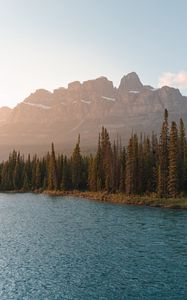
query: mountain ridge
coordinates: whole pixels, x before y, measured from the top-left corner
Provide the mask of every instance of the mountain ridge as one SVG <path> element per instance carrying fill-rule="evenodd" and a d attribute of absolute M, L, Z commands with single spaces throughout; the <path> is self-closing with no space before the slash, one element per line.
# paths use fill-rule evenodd
<path fill-rule="evenodd" d="M 132 131 L 151 133 L 153 130 L 159 132 L 164 109 L 167 108 L 172 119 L 177 121 L 181 116 L 187 125 L 187 97 L 183 96 L 178 89 L 166 86 L 156 89 L 148 85 L 143 85 L 135 71 L 123 76 L 118 87 L 114 86 L 112 81 L 103 76 L 94 79 L 81 82 L 75 81 L 69 83 L 67 88 L 61 87 L 53 90 L 53 92 L 43 89 L 39 89 L 32 93 L 26 98 L 12 109 L 6 108 L 0 108 L 0 146 L 23 146 L 27 147 L 37 145 L 44 148 L 52 141 L 64 147 L 71 148 L 80 132 L 82 146 L 88 149 L 95 145 L 95 141 L 102 126 L 108 128 L 112 139 L 118 134 L 124 143 Z"/>

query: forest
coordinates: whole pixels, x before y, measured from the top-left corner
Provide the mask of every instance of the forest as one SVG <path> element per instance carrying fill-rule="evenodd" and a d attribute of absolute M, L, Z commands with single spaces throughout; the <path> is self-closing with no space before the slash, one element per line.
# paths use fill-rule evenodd
<path fill-rule="evenodd" d="M 129 139 L 128 144 L 123 146 L 119 138 L 111 143 L 108 131 L 103 127 L 97 141 L 97 149 L 96 153 L 82 156 L 80 146 L 80 135 L 70 156 L 55 153 L 54 143 L 52 143 L 51 150 L 43 158 L 36 155 L 25 157 L 15 150 L 10 154 L 8 160 L 4 161 L 0 163 L 0 191 L 22 191 L 26 192 L 35 191 L 71 191 L 75 190 L 84 191 L 105 191 L 108 193 L 123 193 L 129 195 L 148 195 L 155 194 L 161 197 L 176 197 L 179 195 L 184 195 L 187 191 L 187 144 L 183 120 L 181 118 L 178 125 L 174 121 L 169 124 L 168 119 L 168 111 L 164 110 L 164 121 L 161 125 L 161 131 L 159 136 L 153 132 L 151 135 L 132 133 Z"/>

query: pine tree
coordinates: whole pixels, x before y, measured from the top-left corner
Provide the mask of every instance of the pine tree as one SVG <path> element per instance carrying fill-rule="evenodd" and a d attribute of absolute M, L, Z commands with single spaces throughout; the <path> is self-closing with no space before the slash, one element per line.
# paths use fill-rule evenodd
<path fill-rule="evenodd" d="M 94 160 L 94 166 L 95 164 L 94 168 L 96 173 L 96 191 L 99 191 L 103 189 L 104 187 L 104 176 L 103 171 L 104 173 L 103 168 L 102 155 L 101 144 L 100 137 L 100 133 L 99 135 L 98 146 L 96 156 Z"/>
<path fill-rule="evenodd" d="M 133 138 L 131 135 L 127 149 L 127 153 L 126 170 L 126 182 L 125 180 L 126 192 L 128 194 L 133 194 L 134 192 L 134 163 L 133 146 Z"/>
<path fill-rule="evenodd" d="M 102 128 L 101 137 L 101 145 L 102 171 L 103 178 L 102 179 L 102 184 L 104 188 L 107 192 L 111 192 L 112 190 L 112 152 L 110 140 L 109 135 L 105 127 Z"/>
<path fill-rule="evenodd" d="M 71 158 L 72 170 L 72 184 L 74 189 L 81 189 L 82 175 L 82 158 L 80 152 L 80 135 L 78 138 L 78 141 L 75 147 Z"/>
<path fill-rule="evenodd" d="M 139 151 L 139 143 L 137 134 L 134 134 L 133 137 L 133 193 L 136 194 L 138 193 L 138 189 L 139 173 L 139 159 L 138 155 Z"/>
<path fill-rule="evenodd" d="M 57 164 L 57 173 L 58 183 L 58 187 L 60 187 L 62 181 L 63 169 L 63 162 L 64 158 L 62 153 L 61 155 L 58 155 L 57 161 L 56 166 Z"/>
<path fill-rule="evenodd" d="M 159 158 L 158 177 L 158 193 L 161 197 L 163 196 L 167 196 L 168 194 L 168 163 L 169 155 L 168 157 L 169 151 L 169 138 L 168 119 L 168 112 L 166 108 L 165 110 L 164 117 L 164 121 L 162 127 L 160 138 L 159 151 Z"/>
<path fill-rule="evenodd" d="M 26 172 L 24 170 L 23 183 L 23 191 L 26 192 L 30 191 L 30 186 L 28 177 Z"/>
<path fill-rule="evenodd" d="M 174 197 L 176 197 L 177 193 L 177 186 L 178 182 L 177 177 L 178 177 L 177 170 L 177 165 L 178 151 L 177 153 L 178 144 L 177 127 L 175 122 L 172 122 L 170 133 L 170 137 L 169 154 L 169 169 L 168 186 L 169 196 Z"/>
<path fill-rule="evenodd" d="M 121 156 L 119 142 L 117 137 L 117 144 L 114 140 L 113 146 L 112 157 L 112 192 L 115 192 L 119 190 L 120 184 L 120 162 Z"/>
<path fill-rule="evenodd" d="M 126 178 L 126 149 L 124 146 L 123 149 L 120 150 L 120 163 L 119 161 L 120 168 L 120 172 L 119 177 L 120 175 L 119 182 L 119 191 L 121 192 L 125 192 L 126 188 L 125 186 Z"/>
<path fill-rule="evenodd" d="M 184 174 L 185 176 L 184 171 L 185 153 L 185 146 L 186 142 L 185 133 L 184 124 L 182 119 L 180 119 L 179 129 L 178 146 L 178 154 L 179 152 L 178 159 L 178 177 L 181 179 L 178 182 L 180 191 L 184 190 L 184 179 L 185 181 Z"/>
<path fill-rule="evenodd" d="M 49 157 L 48 168 L 48 189 L 51 190 L 57 190 L 58 188 L 58 183 L 57 172 L 56 159 L 55 155 L 54 144 L 52 143 L 51 149 L 51 153 Z"/>
<path fill-rule="evenodd" d="M 185 193 L 187 190 L 187 142 L 185 142 L 184 158 L 184 186 L 183 186 Z"/>
<path fill-rule="evenodd" d="M 63 161 L 62 178 L 61 185 L 61 189 L 65 191 L 71 189 L 72 189 L 72 177 L 70 169 L 70 163 L 65 155 Z"/>
<path fill-rule="evenodd" d="M 3 162 L 1 170 L 1 190 L 6 191 L 13 189 L 13 187 L 10 187 L 10 184 L 9 179 L 10 179 L 8 175 L 9 171 L 9 162 L 7 161 L 5 162 Z"/>
<path fill-rule="evenodd" d="M 82 190 L 87 190 L 88 188 L 88 172 L 89 158 L 86 156 L 82 156 L 81 163 L 81 183 L 80 185 Z"/>
<path fill-rule="evenodd" d="M 154 154 L 151 143 L 150 139 L 147 135 L 144 140 L 143 151 L 143 159 L 144 165 L 143 178 L 142 183 L 143 181 L 143 192 L 145 192 L 149 193 L 155 191 L 153 190 L 154 180 L 154 158 Z"/>
<path fill-rule="evenodd" d="M 158 179 L 158 170 L 159 154 L 159 149 L 158 140 L 156 134 L 152 133 L 152 156 L 152 176 L 151 180 L 152 192 L 156 192 L 157 191 Z"/>
<path fill-rule="evenodd" d="M 118 158 L 117 147 L 115 141 L 114 141 L 113 145 L 113 149 L 112 153 L 113 151 L 112 160 L 112 192 L 116 192 L 118 188 Z"/>
<path fill-rule="evenodd" d="M 8 168 L 6 176 L 6 186 L 7 190 L 13 190 L 14 188 L 14 181 L 13 183 L 14 177 L 14 172 L 17 160 L 18 155 L 16 151 L 14 149 L 13 152 L 9 155 L 8 164 Z"/>
<path fill-rule="evenodd" d="M 88 169 L 88 186 L 90 191 L 97 191 L 97 177 L 96 162 L 96 158 L 92 156 L 91 154 L 89 158 Z"/>
<path fill-rule="evenodd" d="M 35 178 L 36 172 L 36 165 L 37 157 L 38 156 L 34 155 L 31 162 L 31 168 L 32 172 L 31 179 L 31 189 L 34 190 L 36 185 L 36 181 L 35 183 L 36 177 Z"/>
<path fill-rule="evenodd" d="M 42 183 L 41 172 L 41 168 L 39 159 L 37 159 L 36 166 L 35 181 L 35 188 L 38 189 L 42 187 Z"/>
<path fill-rule="evenodd" d="M 24 167 L 23 176 L 24 178 L 23 183 L 24 181 L 23 185 L 23 189 L 25 190 L 29 190 L 31 189 L 32 175 L 32 168 L 31 163 L 30 154 L 29 154 L 26 161 L 25 160 Z"/>
<path fill-rule="evenodd" d="M 23 169 L 22 158 L 20 157 L 20 153 L 18 153 L 16 163 L 13 174 L 13 182 L 14 190 L 19 190 L 21 189 L 23 185 L 23 180 L 22 182 L 23 178 L 22 175 Z"/>

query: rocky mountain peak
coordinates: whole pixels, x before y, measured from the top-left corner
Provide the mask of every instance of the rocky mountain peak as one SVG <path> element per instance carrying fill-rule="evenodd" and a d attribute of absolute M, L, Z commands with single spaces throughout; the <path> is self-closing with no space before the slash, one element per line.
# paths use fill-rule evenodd
<path fill-rule="evenodd" d="M 130 91 L 140 91 L 143 87 L 143 85 L 140 80 L 138 76 L 135 72 L 132 72 L 126 75 L 122 78 L 120 83 L 119 90 L 120 93 L 124 93 Z"/>
<path fill-rule="evenodd" d="M 31 95 L 27 97 L 24 101 L 24 102 L 31 103 L 49 103 L 51 101 L 52 97 L 52 93 L 50 91 L 43 89 L 39 89 L 35 91 L 36 92 L 29 94 Z"/>
<path fill-rule="evenodd" d="M 89 93 L 95 96 L 98 95 L 113 95 L 114 90 L 113 83 L 113 82 L 109 80 L 105 77 L 100 77 L 93 80 L 84 81 L 82 87 L 83 85 L 83 88 L 84 92 Z"/>
<path fill-rule="evenodd" d="M 81 87 L 81 83 L 79 81 L 75 81 L 68 84 L 68 90 L 76 90 L 80 88 Z"/>
<path fill-rule="evenodd" d="M 0 109 L 0 145 L 10 148 L 5 152 L 7 153 L 17 145 L 19 150 L 21 145 L 29 146 L 29 153 L 31 150 L 30 145 L 33 145 L 33 155 L 36 151 L 35 145 L 48 150 L 48 145 L 53 141 L 57 144 L 61 145 L 63 149 L 65 145 L 68 151 L 74 144 L 80 132 L 81 138 L 81 145 L 92 150 L 98 137 L 98 133 L 104 125 L 109 130 L 111 139 L 116 138 L 116 134 L 125 142 L 132 130 L 137 133 L 142 132 L 151 133 L 152 131 L 156 132 L 160 130 L 160 125 L 163 119 L 164 108 L 168 108 L 170 119 L 178 121 L 179 117 L 183 118 L 185 125 L 187 124 L 187 97 L 181 95 L 180 90 L 169 87 L 155 88 L 142 84 L 137 74 L 133 72 L 123 77 L 118 89 L 114 87 L 112 82 L 105 77 L 101 77 L 83 82 L 75 81 L 69 84 L 67 89 L 62 87 L 54 90 L 52 93 L 43 89 L 38 90 L 33 93 L 13 109 L 3 108 Z M 0 152 L 0 158 L 2 157 Z"/>

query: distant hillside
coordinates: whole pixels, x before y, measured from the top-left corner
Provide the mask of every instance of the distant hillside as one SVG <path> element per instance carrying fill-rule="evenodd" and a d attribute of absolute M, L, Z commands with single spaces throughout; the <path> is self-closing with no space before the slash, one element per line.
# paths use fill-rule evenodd
<path fill-rule="evenodd" d="M 79 132 L 81 136 L 81 144 L 85 150 L 92 149 L 95 145 L 95 141 L 102 126 L 104 126 L 109 130 L 111 138 L 116 137 L 118 134 L 124 142 L 132 131 L 143 132 L 159 131 L 164 109 L 167 108 L 171 119 L 176 121 L 181 117 L 183 117 L 185 125 L 187 124 L 187 97 L 181 95 L 180 90 L 165 86 L 158 89 L 142 84 L 137 74 L 133 72 L 122 78 L 118 88 L 114 87 L 112 82 L 105 77 L 101 77 L 94 80 L 89 80 L 82 83 L 76 81 L 69 84 L 67 89 L 63 88 L 56 89 L 52 93 L 43 89 L 38 90 L 27 98 L 13 109 L 4 107 L 0 109 L 0 150 L 1 154 L 0 158 L 6 156 L 7 149 L 17 148 L 23 150 L 26 154 L 30 149 L 32 153 L 40 149 L 41 153 L 47 150 L 52 140 L 58 145 L 60 150 L 64 149 L 69 150 L 75 142 Z"/>

